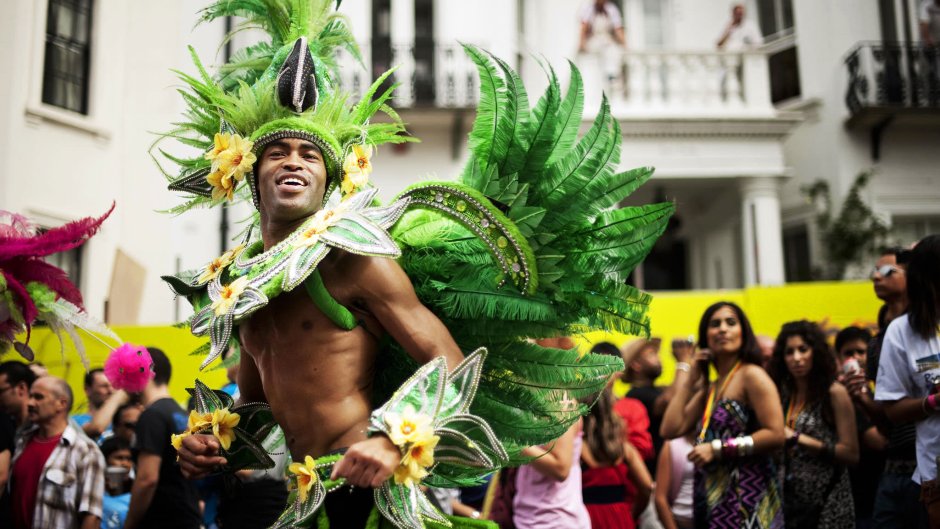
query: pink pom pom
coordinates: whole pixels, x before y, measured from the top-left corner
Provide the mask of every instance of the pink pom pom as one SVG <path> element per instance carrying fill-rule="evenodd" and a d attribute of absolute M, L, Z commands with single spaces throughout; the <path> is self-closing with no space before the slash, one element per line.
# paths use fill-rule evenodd
<path fill-rule="evenodd" d="M 106 377 L 116 389 L 121 389 L 134 393 L 141 392 L 146 386 L 149 380 L 153 378 L 152 360 L 148 350 L 144 347 L 128 343 L 124 343 L 111 353 L 105 363 L 104 370 Z"/>

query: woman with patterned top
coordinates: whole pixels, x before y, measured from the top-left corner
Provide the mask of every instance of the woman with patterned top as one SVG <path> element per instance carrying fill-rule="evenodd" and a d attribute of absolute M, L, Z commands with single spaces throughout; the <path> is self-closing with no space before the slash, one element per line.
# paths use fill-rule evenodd
<path fill-rule="evenodd" d="M 775 386 L 768 375 L 761 367 L 759 346 L 749 322 L 740 307 L 730 302 L 719 302 L 706 309 L 699 326 L 699 347 L 691 365 L 677 363 L 676 392 L 666 411 L 661 428 L 663 438 L 674 439 L 692 432 L 698 436 L 688 458 L 696 467 L 694 487 L 694 526 L 701 528 L 748 527 L 762 529 L 784 527 L 780 487 L 771 455 L 782 447 L 784 442 L 783 413 Z M 712 383 L 708 379 L 710 363 L 715 369 L 718 378 Z"/>
<path fill-rule="evenodd" d="M 823 331 L 814 323 L 803 320 L 784 324 L 776 341 L 771 372 L 780 392 L 785 412 L 786 450 L 783 459 L 784 493 L 784 511 L 787 528 L 855 528 L 854 507 L 849 477 L 845 467 L 857 463 L 858 455 L 854 408 L 846 389 L 835 380 L 836 363 Z"/>

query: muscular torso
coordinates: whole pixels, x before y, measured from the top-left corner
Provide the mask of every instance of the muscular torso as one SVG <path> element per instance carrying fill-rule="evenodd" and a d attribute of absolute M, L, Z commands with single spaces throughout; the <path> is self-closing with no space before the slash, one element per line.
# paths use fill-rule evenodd
<path fill-rule="evenodd" d="M 302 287 L 280 295 L 240 325 L 243 354 L 248 354 L 256 367 L 264 395 L 245 395 L 267 400 L 277 421 L 283 429 L 294 460 L 301 461 L 305 455 L 317 457 L 365 439 L 369 415 L 374 407 L 370 401 L 378 343 L 376 336 L 382 332 L 378 322 L 364 309 L 359 309 L 361 285 L 352 279 L 360 259 L 369 259 L 334 250 L 319 267 L 327 289 L 339 303 L 353 311 L 360 324 L 350 332 L 339 328 L 315 305 Z"/>

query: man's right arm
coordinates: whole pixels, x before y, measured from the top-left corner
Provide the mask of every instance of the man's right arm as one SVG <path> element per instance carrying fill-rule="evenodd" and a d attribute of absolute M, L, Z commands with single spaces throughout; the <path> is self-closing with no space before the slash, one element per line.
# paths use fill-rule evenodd
<path fill-rule="evenodd" d="M 141 452 L 138 457 L 136 477 L 132 487 L 130 503 L 124 527 L 126 529 L 135 529 L 143 519 L 152 502 L 155 491 L 159 482 L 160 465 L 162 460 L 161 455 Z"/>
<path fill-rule="evenodd" d="M 180 469 L 184 477 L 191 479 L 199 479 L 212 473 L 218 466 L 226 464 L 227 460 L 219 455 L 221 446 L 215 437 L 207 435 L 190 435 L 183 438 L 178 452 Z M 237 382 L 239 393 L 238 403 L 259 402 L 267 402 L 258 368 L 253 359 L 246 349 L 242 347 Z"/>

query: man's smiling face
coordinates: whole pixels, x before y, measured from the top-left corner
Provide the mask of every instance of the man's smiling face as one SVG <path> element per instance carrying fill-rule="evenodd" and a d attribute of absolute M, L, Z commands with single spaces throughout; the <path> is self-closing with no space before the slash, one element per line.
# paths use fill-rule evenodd
<path fill-rule="evenodd" d="M 285 138 L 267 145 L 256 164 L 258 192 L 262 215 L 275 222 L 291 222 L 310 216 L 322 207 L 325 189 L 327 172 L 322 152 L 314 143 L 298 138 Z"/>

